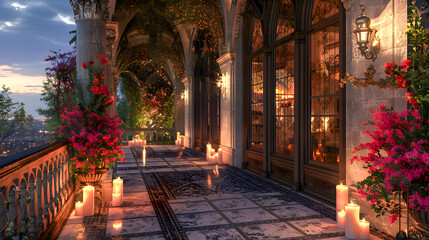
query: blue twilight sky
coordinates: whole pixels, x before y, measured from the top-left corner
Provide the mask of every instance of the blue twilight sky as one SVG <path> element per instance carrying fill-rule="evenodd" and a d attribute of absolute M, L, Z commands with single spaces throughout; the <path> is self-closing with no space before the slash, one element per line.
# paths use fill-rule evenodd
<path fill-rule="evenodd" d="M 62 50 L 64 53 L 73 49 L 68 43 L 71 38 L 70 31 L 75 30 L 75 25 L 73 15 L 73 11 L 68 0 L 0 0 L 0 86 L 3 84 L 11 88 L 13 100 L 25 103 L 25 110 L 36 118 L 43 118 L 36 113 L 35 109 L 44 107 L 44 103 L 40 101 L 42 81 L 46 78 L 44 69 L 50 65 L 43 60 L 50 54 L 50 50 Z"/>

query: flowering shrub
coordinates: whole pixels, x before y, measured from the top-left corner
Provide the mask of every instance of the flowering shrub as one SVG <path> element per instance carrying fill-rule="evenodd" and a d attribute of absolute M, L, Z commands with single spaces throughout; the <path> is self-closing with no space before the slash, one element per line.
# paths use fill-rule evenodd
<path fill-rule="evenodd" d="M 96 168 L 102 168 L 111 167 L 117 158 L 123 159 L 124 152 L 120 148 L 122 144 L 122 137 L 123 132 L 119 127 L 122 123 L 117 114 L 112 117 L 106 114 L 109 106 L 113 104 L 114 100 L 113 96 L 110 96 L 110 92 L 104 84 L 104 75 L 100 73 L 94 74 L 92 72 L 93 61 L 89 61 L 88 64 L 84 63 L 81 64 L 82 68 L 88 68 L 89 72 L 90 82 L 87 88 L 89 92 L 91 99 L 87 107 L 81 103 L 65 110 L 61 117 L 63 124 L 57 134 L 61 137 L 66 137 L 71 143 L 74 149 L 73 166 L 74 170 L 87 173 L 95 173 Z M 97 55 L 98 58 L 103 65 L 107 65 L 107 59 L 102 55 Z"/>
<path fill-rule="evenodd" d="M 354 156 L 352 161 L 359 160 L 363 161 L 370 175 L 358 184 L 359 193 L 370 202 L 373 210 L 380 215 L 384 215 L 387 210 L 391 215 L 391 223 L 395 221 L 396 216 L 400 214 L 400 206 L 392 200 L 394 195 L 399 195 L 403 192 L 408 192 L 409 196 L 409 207 L 419 210 L 422 209 L 429 211 L 429 145 L 428 141 L 429 137 L 429 122 L 424 122 L 417 110 L 406 110 L 401 113 L 398 113 L 380 104 L 379 111 L 373 110 L 370 113 L 375 117 L 370 121 L 365 122 L 362 126 L 370 126 L 374 128 L 373 130 L 364 131 L 363 133 L 371 138 L 372 142 L 361 144 L 355 149 L 354 153 L 360 151 L 367 150 L 367 154 L 363 156 Z"/>

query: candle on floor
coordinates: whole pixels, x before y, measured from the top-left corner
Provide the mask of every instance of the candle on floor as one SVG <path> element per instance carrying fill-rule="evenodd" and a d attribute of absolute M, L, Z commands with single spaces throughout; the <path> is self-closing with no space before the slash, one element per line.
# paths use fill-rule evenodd
<path fill-rule="evenodd" d="M 121 194 L 119 193 L 113 193 L 112 198 L 112 205 L 113 207 L 120 206 L 121 204 Z"/>
<path fill-rule="evenodd" d="M 116 193 L 120 193 L 120 202 L 122 205 L 123 201 L 123 179 L 119 179 L 121 178 L 119 176 L 118 178 L 113 180 L 113 191 L 111 192 Z"/>
<path fill-rule="evenodd" d="M 83 189 L 83 204 L 82 209 L 83 207 L 82 215 L 85 216 L 92 216 L 94 213 L 94 187 L 92 186 L 85 186 Z"/>
<path fill-rule="evenodd" d="M 218 159 L 218 164 L 222 164 L 222 163 L 223 157 L 222 159 L 223 155 L 223 151 L 222 148 L 219 148 L 218 151 L 219 156 Z"/>
<path fill-rule="evenodd" d="M 358 239 L 359 237 L 359 218 L 360 206 L 356 204 L 350 203 L 345 206 L 345 215 L 346 213 L 345 220 L 345 230 L 346 238 L 349 239 Z"/>
<path fill-rule="evenodd" d="M 181 139 L 179 137 L 178 142 L 178 146 L 181 146 Z"/>
<path fill-rule="evenodd" d="M 338 228 L 340 229 L 344 229 L 345 227 L 345 214 L 346 214 L 344 210 L 344 209 L 340 211 L 337 214 Z"/>
<path fill-rule="evenodd" d="M 209 159 L 211 148 L 211 144 L 209 143 L 207 144 L 206 145 L 206 161 L 209 161 Z"/>
<path fill-rule="evenodd" d="M 145 167 L 146 161 L 146 150 L 144 146 L 143 148 L 142 155 L 143 167 Z"/>
<path fill-rule="evenodd" d="M 216 153 L 214 154 L 213 163 L 218 163 L 219 159 L 219 157 L 218 153 Z"/>
<path fill-rule="evenodd" d="M 348 200 L 348 186 L 341 183 L 340 185 L 336 185 L 336 211 L 338 212 L 345 209 L 346 204 L 347 206 Z"/>
<path fill-rule="evenodd" d="M 75 203 L 75 216 L 83 216 L 83 203 L 79 201 Z"/>
<path fill-rule="evenodd" d="M 360 228 L 359 235 L 359 239 L 368 240 L 369 240 L 369 228 L 370 230 L 369 222 L 364 220 L 366 219 L 365 218 L 361 220 L 360 219 L 359 226 L 359 230 Z"/>
<path fill-rule="evenodd" d="M 175 145 L 178 146 L 179 146 L 178 141 L 180 140 L 175 140 Z"/>
<path fill-rule="evenodd" d="M 211 148 L 210 151 L 210 156 L 214 156 L 215 152 L 215 149 Z"/>
<path fill-rule="evenodd" d="M 180 132 L 177 132 L 176 138 L 177 140 L 180 139 Z"/>
<path fill-rule="evenodd" d="M 181 140 L 180 142 L 182 147 L 183 146 L 185 145 L 185 136 L 181 136 L 181 139 L 180 137 Z"/>

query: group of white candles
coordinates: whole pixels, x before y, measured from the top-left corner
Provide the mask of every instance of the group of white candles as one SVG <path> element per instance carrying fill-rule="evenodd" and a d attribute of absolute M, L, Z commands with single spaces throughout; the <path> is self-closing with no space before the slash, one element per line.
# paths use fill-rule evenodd
<path fill-rule="evenodd" d="M 75 215 L 78 216 L 90 216 L 94 214 L 94 191 L 95 191 L 93 186 L 88 185 L 83 188 L 83 202 L 78 201 L 75 205 Z"/>
<path fill-rule="evenodd" d="M 94 186 L 92 186 L 88 185 L 88 186 L 83 187 L 83 202 L 79 201 L 75 203 L 75 215 L 78 216 L 90 216 L 94 215 L 94 195 L 95 190 Z M 118 178 L 113 180 L 112 204 L 112 206 L 118 206 L 122 205 L 123 201 L 123 179 Z"/>
<path fill-rule="evenodd" d="M 210 143 L 209 142 L 206 146 L 206 160 L 211 163 L 222 164 L 222 155 L 223 151 L 222 148 L 219 147 L 217 153 L 214 148 L 212 148 Z"/>
<path fill-rule="evenodd" d="M 180 132 L 177 132 L 175 144 L 177 146 L 182 146 L 184 143 L 184 136 L 181 136 Z"/>
<path fill-rule="evenodd" d="M 128 141 L 128 146 L 131 147 L 143 147 L 147 146 L 147 141 L 145 140 L 135 139 L 132 141 Z"/>
<path fill-rule="evenodd" d="M 341 229 L 345 229 L 346 239 L 369 239 L 369 222 L 364 219 L 359 220 L 360 206 L 352 202 L 348 204 L 348 186 L 341 184 L 336 186 L 336 204 L 338 227 Z"/>

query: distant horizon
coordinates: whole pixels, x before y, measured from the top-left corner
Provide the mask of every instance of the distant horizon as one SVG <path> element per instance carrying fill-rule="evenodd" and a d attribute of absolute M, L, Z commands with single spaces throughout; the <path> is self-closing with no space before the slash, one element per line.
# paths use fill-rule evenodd
<path fill-rule="evenodd" d="M 0 0 L 0 43 L 0 50 L 2 58 L 0 58 L 0 86 L 5 85 L 10 89 L 12 98 L 14 102 L 23 102 L 25 111 L 29 114 L 33 115 L 35 119 L 47 119 L 43 116 L 39 115 L 36 111 L 37 108 L 47 108 L 46 104 L 40 100 L 42 91 L 43 81 L 46 77 L 45 70 L 51 63 L 43 61 L 51 54 L 50 50 L 66 52 L 73 50 L 73 47 L 68 44 L 72 36 L 68 33 L 76 28 L 73 16 L 73 11 L 69 1 L 45 0 Z"/>

